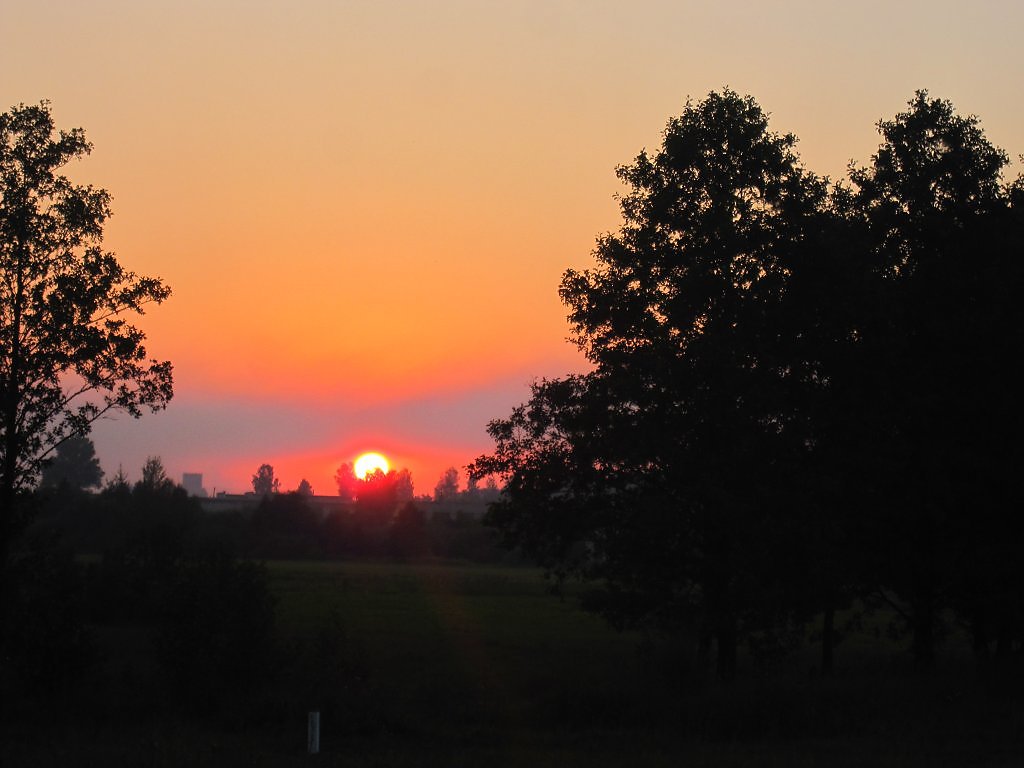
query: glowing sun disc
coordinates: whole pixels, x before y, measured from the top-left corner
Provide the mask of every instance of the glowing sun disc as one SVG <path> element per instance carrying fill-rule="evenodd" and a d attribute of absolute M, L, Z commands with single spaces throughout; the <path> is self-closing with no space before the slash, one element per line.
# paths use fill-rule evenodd
<path fill-rule="evenodd" d="M 365 453 L 358 457 L 354 465 L 354 473 L 359 479 L 363 479 L 369 474 L 373 474 L 376 470 L 380 470 L 386 475 L 389 470 L 389 463 L 385 457 L 378 453 L 369 452 L 371 453 Z"/>

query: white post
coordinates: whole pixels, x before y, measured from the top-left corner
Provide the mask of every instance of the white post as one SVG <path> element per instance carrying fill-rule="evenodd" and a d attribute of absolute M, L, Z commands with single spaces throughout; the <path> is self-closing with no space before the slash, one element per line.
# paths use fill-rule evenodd
<path fill-rule="evenodd" d="M 308 717 L 308 754 L 316 754 L 319 752 L 320 730 L 320 711 L 310 711 Z"/>

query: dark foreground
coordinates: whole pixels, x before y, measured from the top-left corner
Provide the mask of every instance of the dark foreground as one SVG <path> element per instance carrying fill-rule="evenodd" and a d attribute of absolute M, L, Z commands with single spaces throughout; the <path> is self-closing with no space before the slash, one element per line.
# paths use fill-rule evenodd
<path fill-rule="evenodd" d="M 191 701 L 155 663 L 153 633 L 135 626 L 90 626 L 98 658 L 78 685 L 15 707 L 8 700 L 2 729 L 3 765 L 273 766 L 312 765 L 363 766 L 776 766 L 1017 766 L 1024 763 L 1024 687 L 1012 664 L 979 672 L 954 626 L 947 637 L 939 670 L 917 676 L 900 640 L 887 637 L 888 617 L 879 613 L 863 615 L 838 649 L 836 674 L 828 680 L 816 677 L 812 627 L 806 642 L 766 670 L 755 670 L 747 660 L 737 682 L 727 687 L 705 679 L 685 638 L 671 648 L 663 641 L 616 633 L 578 608 L 574 596 L 550 596 L 536 570 L 448 564 L 278 563 L 269 565 L 269 582 L 276 601 L 276 646 L 256 675 L 263 678 L 236 695 L 198 686 Z M 306 755 L 306 711 L 322 711 L 321 754 Z"/>

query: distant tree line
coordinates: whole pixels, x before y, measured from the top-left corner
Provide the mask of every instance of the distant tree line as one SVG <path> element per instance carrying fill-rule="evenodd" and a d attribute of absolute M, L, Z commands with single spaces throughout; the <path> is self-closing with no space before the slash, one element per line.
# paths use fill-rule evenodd
<path fill-rule="evenodd" d="M 1017 358 L 1024 347 L 1024 183 L 1002 181 L 1007 155 L 988 141 L 977 118 L 958 115 L 951 104 L 920 91 L 896 118 L 878 123 L 882 144 L 867 167 L 851 165 L 848 180 L 834 184 L 801 166 L 794 136 L 776 134 L 756 101 L 727 90 L 689 104 L 666 126 L 660 148 L 620 167 L 622 226 L 597 240 L 594 269 L 566 271 L 559 288 L 578 344 L 593 367 L 590 373 L 537 382 L 530 400 L 488 427 L 496 448 L 470 466 L 473 477 L 499 476 L 505 490 L 488 515 L 507 543 L 523 548 L 558 579 L 577 578 L 596 586 L 589 603 L 618 626 L 696 633 L 699 654 L 715 652 L 718 675 L 732 678 L 740 642 L 767 660 L 816 616 L 822 624 L 822 668 L 832 668 L 836 611 L 859 601 L 883 603 L 904 621 L 917 665 L 930 668 L 944 623 L 956 620 L 968 628 L 980 660 L 1024 651 L 1024 571 L 1019 567 L 1024 531 L 1019 470 L 1024 464 Z"/>
<path fill-rule="evenodd" d="M 289 559 L 382 559 L 403 561 L 431 558 L 497 563 L 523 562 L 498 544 L 495 532 L 482 525 L 479 515 L 457 511 L 428 514 L 414 501 L 367 493 L 351 503 L 341 502 L 326 511 L 303 492 L 268 493 L 246 512 L 204 512 L 199 501 L 168 477 L 159 456 L 147 458 L 137 482 L 130 483 L 120 469 L 94 492 L 102 474 L 90 441 L 86 437 L 65 447 L 44 471 L 43 481 L 31 496 L 32 522 L 17 540 L 7 569 L 0 632 L 0 682 L 10 694 L 0 706 L 0 719 L 17 716 L 18 707 L 45 705 L 48 697 L 69 689 L 108 661 L 98 659 L 94 635 L 130 627 L 145 634 L 158 668 L 148 682 L 166 695 L 166 705 L 194 715 L 245 716 L 253 706 L 276 708 L 282 703 L 264 698 L 305 687 L 320 690 L 317 654 L 339 651 L 285 648 L 274 627 L 274 603 L 261 561 Z M 282 670 L 298 678 L 285 680 L 276 673 Z"/>
<path fill-rule="evenodd" d="M 120 470 L 97 492 L 85 492 L 103 477 L 89 438 L 83 438 L 59 455 L 43 474 L 52 481 L 42 483 L 37 492 L 35 529 L 46 528 L 61 536 L 66 546 L 79 553 L 101 554 L 121 547 L 141 530 L 186 548 L 213 546 L 239 557 L 261 559 L 380 557 L 446 557 L 480 562 L 513 561 L 518 557 L 497 546 L 495 533 L 481 524 L 477 510 L 481 496 L 462 490 L 440 511 L 412 497 L 409 471 L 370 474 L 355 485 L 358 495 L 348 500 L 340 495 L 336 505 L 313 504 L 301 483 L 297 491 L 281 492 L 271 464 L 261 464 L 252 481 L 267 490 L 249 511 L 239 512 L 204 512 L 198 500 L 168 478 L 159 457 L 150 457 L 141 470 L 141 479 L 132 486 Z M 162 510 L 174 510 L 175 530 L 168 530 Z M 458 500 L 473 501 L 460 510 Z"/>
<path fill-rule="evenodd" d="M 345 462 L 336 470 L 335 479 L 339 500 L 349 504 L 356 504 L 365 509 L 372 507 L 381 510 L 388 510 L 409 501 L 447 503 L 466 502 L 472 504 L 488 503 L 497 500 L 500 495 L 500 489 L 494 476 L 486 478 L 485 485 L 481 487 L 477 478 L 472 476 L 467 479 L 466 487 L 460 490 L 460 475 L 457 468 L 451 466 L 445 469 L 436 484 L 432 495 L 415 496 L 412 475 L 408 469 L 382 471 L 378 469 L 357 478 L 353 464 Z M 254 494 L 261 496 L 282 493 L 282 488 L 271 464 L 263 463 L 259 467 L 251 480 Z M 300 482 L 296 492 L 304 496 L 313 496 L 313 487 L 304 477 Z"/>

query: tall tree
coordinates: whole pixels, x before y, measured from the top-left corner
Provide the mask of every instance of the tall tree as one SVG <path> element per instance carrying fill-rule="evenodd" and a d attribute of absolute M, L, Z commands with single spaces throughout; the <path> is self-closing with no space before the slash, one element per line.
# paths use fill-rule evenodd
<path fill-rule="evenodd" d="M 57 131 L 47 102 L 32 106 L 18 106 L 0 115 L 0 559 L 6 552 L 17 524 L 15 502 L 18 492 L 32 486 L 44 460 L 69 436 L 85 434 L 94 421 L 113 409 L 138 417 L 144 409 L 163 409 L 173 394 L 171 363 L 148 359 L 144 333 L 128 321 L 132 315 L 142 313 L 146 304 L 164 301 L 171 292 L 159 279 L 139 276 L 125 269 L 111 253 L 102 249 L 102 229 L 110 213 L 110 197 L 105 190 L 72 183 L 60 169 L 92 150 L 82 130 Z"/>
<path fill-rule="evenodd" d="M 694 620 L 717 645 L 719 675 L 733 676 L 739 634 L 776 620 L 775 584 L 785 573 L 783 551 L 767 553 L 766 541 L 785 542 L 780 517 L 788 513 L 780 482 L 787 455 L 801 450 L 806 435 L 795 421 L 790 379 L 797 377 L 777 339 L 780 308 L 794 264 L 807 259 L 827 200 L 827 183 L 803 170 L 794 151 L 795 137 L 769 131 L 767 118 L 753 100 L 727 91 L 687 105 L 682 115 L 668 123 L 660 150 L 652 156 L 644 152 L 616 173 L 631 189 L 621 197 L 622 227 L 597 241 L 595 269 L 566 272 L 560 288 L 578 344 L 595 368 L 591 374 L 536 384 L 531 401 L 488 428 L 496 441 L 496 453 L 479 458 L 470 469 L 479 477 L 493 472 L 505 480 L 504 497 L 491 507 L 490 518 L 510 541 L 524 547 L 555 571 L 603 581 L 608 591 L 600 608 L 617 624 L 672 628 Z"/>
<path fill-rule="evenodd" d="M 278 493 L 280 489 L 280 481 L 275 477 L 273 467 L 268 464 L 261 464 L 256 473 L 252 477 L 252 485 L 255 494 L 265 496 Z"/>
<path fill-rule="evenodd" d="M 791 619 L 820 610 L 826 618 L 821 663 L 830 666 L 835 607 L 855 593 L 873 592 L 903 613 L 913 631 L 913 651 L 920 666 L 932 665 L 939 612 L 952 606 L 971 622 L 980 654 L 995 638 L 997 655 L 1024 637 L 1024 587 L 1015 546 L 1024 534 L 1017 469 L 1024 459 L 1019 437 L 1024 425 L 1015 390 L 1017 350 L 1024 344 L 1024 308 L 1018 294 L 1024 279 L 1024 181 L 1002 184 L 1006 155 L 986 139 L 977 118 L 958 116 L 950 103 L 918 93 L 903 113 L 878 125 L 884 141 L 867 168 L 851 168 L 852 188 L 828 185 L 799 167 L 790 137 L 773 134 L 756 103 L 727 91 L 691 105 L 667 127 L 660 152 L 618 170 L 631 189 L 622 197 L 623 227 L 598 241 L 595 270 L 566 272 L 561 289 L 580 346 L 593 365 L 592 373 L 536 383 L 530 401 L 488 427 L 497 447 L 470 467 L 476 477 L 493 473 L 505 479 L 504 493 L 488 515 L 509 542 L 521 546 L 557 574 L 603 581 L 607 591 L 597 607 L 618 625 L 699 625 L 705 642 L 716 641 L 720 675 L 732 676 L 737 638 L 746 633 L 752 648 Z"/>
<path fill-rule="evenodd" d="M 462 493 L 463 498 L 470 501 L 478 501 L 481 497 L 481 490 L 479 486 L 479 479 L 471 475 L 467 479 L 466 487 Z"/>
<path fill-rule="evenodd" d="M 362 515 L 385 519 L 389 519 L 395 513 L 399 500 L 399 485 L 401 484 L 404 492 L 406 474 L 401 476 L 395 470 L 391 470 L 386 473 L 380 469 L 374 469 L 359 480 L 356 492 L 356 510 Z"/>
<path fill-rule="evenodd" d="M 146 493 L 168 493 L 174 490 L 175 484 L 167 475 L 162 460 L 159 456 L 152 456 L 147 458 L 142 468 L 141 479 L 135 486 L 136 491 Z"/>
<path fill-rule="evenodd" d="M 435 486 L 434 495 L 434 500 L 438 502 L 449 500 L 454 500 L 458 494 L 459 473 L 455 467 L 448 467 L 442 474 Z"/>
<path fill-rule="evenodd" d="M 864 321 L 864 390 L 874 393 L 874 402 L 859 415 L 872 431 L 879 461 L 874 475 L 883 485 L 872 526 L 878 534 L 876 573 L 897 594 L 913 630 L 913 649 L 918 663 L 926 668 L 934 663 L 935 627 L 940 610 L 947 607 L 976 575 L 963 572 L 967 562 L 992 564 L 998 541 L 1018 540 L 1024 530 L 1007 511 L 1021 500 L 1013 478 L 1022 458 L 1018 437 L 1024 425 L 1016 399 L 1004 383 L 1016 377 L 1014 352 L 1022 342 L 1020 232 L 1010 207 L 1011 194 L 1000 178 L 1009 158 L 988 141 L 976 117 L 958 115 L 952 104 L 919 91 L 901 114 L 878 125 L 883 141 L 869 166 L 850 170 L 854 189 L 851 208 L 866 232 L 866 251 L 875 279 L 875 309 Z"/>
<path fill-rule="evenodd" d="M 350 502 L 354 501 L 358 494 L 359 480 L 355 475 L 352 463 L 345 462 L 340 465 L 335 474 L 335 481 L 337 485 L 339 497 L 345 502 Z"/>
<path fill-rule="evenodd" d="M 58 445 L 51 459 L 43 466 L 40 481 L 40 488 L 56 488 L 62 485 L 76 489 L 97 488 L 101 485 L 104 473 L 96 456 L 94 444 L 87 436 L 73 436 Z"/>
<path fill-rule="evenodd" d="M 392 470 L 388 473 L 394 477 L 396 500 L 399 502 L 411 502 L 414 497 L 414 486 L 411 473 L 406 467 L 398 471 Z"/>

